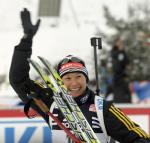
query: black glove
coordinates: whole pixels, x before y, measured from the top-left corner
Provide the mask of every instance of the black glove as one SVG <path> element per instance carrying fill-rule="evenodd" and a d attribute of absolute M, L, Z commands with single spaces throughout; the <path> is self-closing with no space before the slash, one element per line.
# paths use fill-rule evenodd
<path fill-rule="evenodd" d="M 33 38 L 33 37 L 36 33 L 40 24 L 40 19 L 38 19 L 37 23 L 34 25 L 32 24 L 30 16 L 30 13 L 25 7 L 23 11 L 21 11 L 20 15 L 21 13 L 21 19 L 24 32 L 25 36 L 28 37 Z"/>

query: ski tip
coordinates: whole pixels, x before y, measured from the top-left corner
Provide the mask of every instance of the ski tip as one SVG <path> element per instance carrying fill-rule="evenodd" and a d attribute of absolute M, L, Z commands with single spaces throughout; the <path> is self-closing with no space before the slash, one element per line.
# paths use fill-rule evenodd
<path fill-rule="evenodd" d="M 30 64 L 32 60 L 29 58 L 27 58 L 27 60 Z"/>
<path fill-rule="evenodd" d="M 40 56 L 36 56 L 40 59 L 41 62 L 45 63 L 45 61 L 47 61 L 44 57 Z"/>
<path fill-rule="evenodd" d="M 27 60 L 30 64 L 34 65 L 38 65 L 38 63 L 32 59 L 28 58 Z"/>
<path fill-rule="evenodd" d="M 44 65 L 49 66 L 47 65 L 51 66 L 51 64 L 45 57 L 37 56 Z"/>
<path fill-rule="evenodd" d="M 41 60 L 45 60 L 47 59 L 41 56 L 36 56 Z"/>
<path fill-rule="evenodd" d="M 44 59 L 40 56 L 36 56 L 40 59 Z"/>

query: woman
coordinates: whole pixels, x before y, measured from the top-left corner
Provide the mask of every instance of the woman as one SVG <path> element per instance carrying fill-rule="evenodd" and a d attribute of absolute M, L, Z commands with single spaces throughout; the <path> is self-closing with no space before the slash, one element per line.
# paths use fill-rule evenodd
<path fill-rule="evenodd" d="M 77 57 L 69 55 L 63 59 L 59 62 L 57 70 L 63 81 L 65 85 L 68 89 L 70 93 L 73 97 L 83 113 L 89 123 L 101 142 L 102 143 L 106 143 L 106 137 L 104 133 L 104 127 L 106 130 L 107 135 L 122 143 L 150 143 L 149 137 L 138 125 L 131 121 L 118 109 L 110 102 L 106 101 L 103 101 L 103 116 L 104 122 L 102 126 L 98 118 L 94 103 L 95 94 L 92 90 L 88 88 L 88 80 L 89 82 L 88 73 L 84 61 Z M 32 40 L 34 36 L 38 29 L 40 23 L 39 19 L 36 25 L 32 25 L 30 18 L 30 14 L 28 10 L 24 9 L 21 13 L 21 18 L 24 31 L 24 35 L 19 44 L 15 48 L 12 60 L 10 71 L 10 83 L 20 98 L 24 103 L 30 103 L 32 108 L 40 114 L 51 127 L 52 133 L 53 143 L 62 143 L 66 142 L 66 136 L 64 132 L 59 128 L 57 124 L 50 119 L 49 116 L 42 112 L 40 108 L 30 99 L 28 95 L 35 95 L 39 97 L 47 106 L 50 110 L 50 112 L 54 114 L 65 126 L 69 128 L 68 124 L 53 100 L 52 96 L 53 92 L 50 90 L 41 86 L 41 85 L 34 81 L 30 79 L 29 75 L 30 67 L 27 59 L 31 57 L 32 51 Z"/>

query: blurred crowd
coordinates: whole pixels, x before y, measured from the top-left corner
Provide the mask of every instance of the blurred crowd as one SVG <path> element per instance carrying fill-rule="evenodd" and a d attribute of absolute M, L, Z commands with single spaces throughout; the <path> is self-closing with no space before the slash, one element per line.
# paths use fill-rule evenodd
<path fill-rule="evenodd" d="M 142 79 L 144 80 L 135 80 L 131 81 L 129 78 L 130 70 L 131 66 L 130 64 L 130 60 L 126 51 L 125 50 L 122 40 L 119 38 L 117 38 L 114 42 L 114 43 L 110 51 L 110 59 L 111 66 L 108 67 L 106 62 L 108 61 L 104 60 L 101 60 L 100 71 L 100 86 L 101 92 L 107 100 L 111 100 L 115 103 L 140 103 L 149 104 L 150 102 L 150 81 L 148 80 Z M 94 86 L 95 82 L 95 80 L 91 81 L 90 82 L 91 86 Z"/>

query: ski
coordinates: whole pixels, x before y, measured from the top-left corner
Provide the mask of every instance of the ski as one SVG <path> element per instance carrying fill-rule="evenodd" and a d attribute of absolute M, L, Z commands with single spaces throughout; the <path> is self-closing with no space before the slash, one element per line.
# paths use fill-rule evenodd
<path fill-rule="evenodd" d="M 88 138 L 85 133 L 80 126 L 80 124 L 76 122 L 76 121 L 75 117 L 76 118 L 74 114 L 72 114 L 70 110 L 66 104 L 66 103 L 63 99 L 61 95 L 58 91 L 57 87 L 56 86 L 54 81 L 53 83 L 51 77 L 47 75 L 47 74 L 43 69 L 36 61 L 29 59 L 28 60 L 31 64 L 41 77 L 47 86 L 48 88 L 52 89 L 52 90 L 54 94 L 53 98 L 57 105 L 60 110 L 66 119 L 75 135 L 82 143 L 97 143 L 95 142 L 90 142 L 88 139 Z"/>
<path fill-rule="evenodd" d="M 81 141 L 67 128 L 60 122 L 60 120 L 51 113 L 48 108 L 43 101 L 39 99 L 33 98 L 33 99 L 36 104 L 43 112 L 49 116 L 56 122 L 59 127 L 65 131 L 68 136 L 68 138 L 69 136 L 71 140 L 76 143 L 81 143 Z"/>
<path fill-rule="evenodd" d="M 90 143 L 100 143 L 100 142 L 93 130 L 89 124 L 87 120 L 83 114 L 79 107 L 71 95 L 69 95 L 69 93 L 61 78 L 54 68 L 51 65 L 48 60 L 42 57 L 38 56 L 38 57 L 41 61 L 46 67 L 49 73 L 50 74 L 51 74 L 53 79 L 56 83 L 59 89 L 58 90 L 59 94 L 63 96 L 61 97 L 65 100 L 68 107 L 75 116 L 78 123 L 80 123 L 81 126 L 83 131 L 86 133 L 86 137 L 87 136 Z"/>

